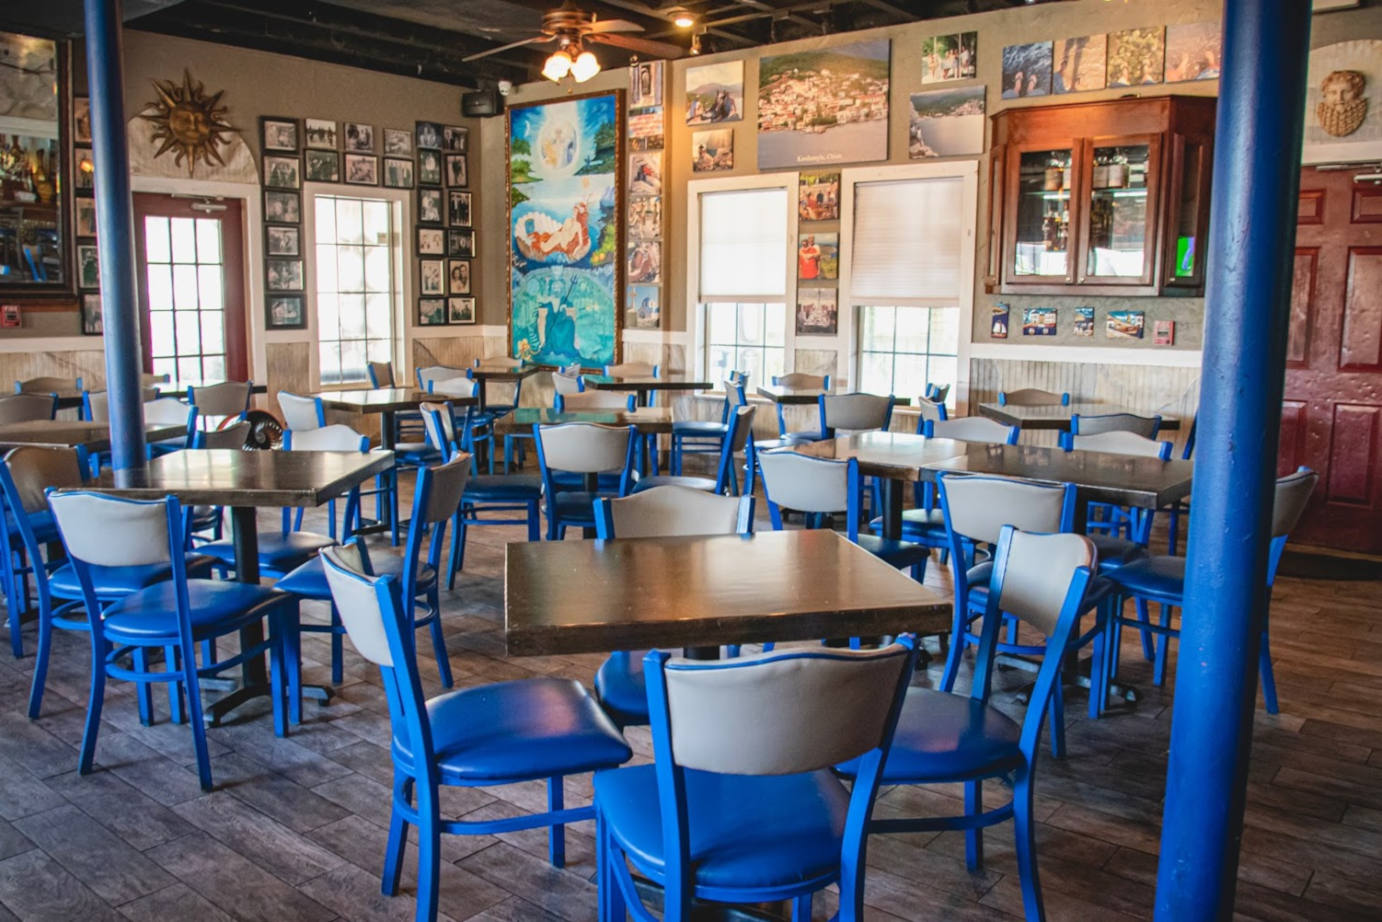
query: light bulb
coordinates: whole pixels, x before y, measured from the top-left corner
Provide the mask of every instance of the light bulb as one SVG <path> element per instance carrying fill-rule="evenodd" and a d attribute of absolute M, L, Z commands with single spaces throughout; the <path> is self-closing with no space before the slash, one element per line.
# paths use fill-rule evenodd
<path fill-rule="evenodd" d="M 598 74 L 602 67 L 591 51 L 582 51 L 575 60 L 570 69 L 571 75 L 577 83 L 582 83 Z"/>
<path fill-rule="evenodd" d="M 547 58 L 541 73 L 544 77 L 555 82 L 559 82 L 567 76 L 573 69 L 573 62 L 565 50 L 558 50 Z"/>
<path fill-rule="evenodd" d="M 684 9 L 678 9 L 673 12 L 673 24 L 679 28 L 687 29 L 692 27 L 695 23 L 695 17 L 688 11 Z"/>

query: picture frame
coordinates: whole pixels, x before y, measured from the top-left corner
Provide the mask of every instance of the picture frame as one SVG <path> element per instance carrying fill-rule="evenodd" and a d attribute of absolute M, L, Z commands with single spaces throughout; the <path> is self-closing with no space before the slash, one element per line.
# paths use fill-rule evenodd
<path fill-rule="evenodd" d="M 304 329 L 306 325 L 304 294 L 274 294 L 265 299 L 265 319 L 267 329 Z"/>
<path fill-rule="evenodd" d="M 469 295 L 471 291 L 471 261 L 467 259 L 447 259 L 447 295 Z"/>
<path fill-rule="evenodd" d="M 463 153 L 467 152 L 469 129 L 461 126 L 444 126 L 442 134 L 442 150 L 450 152 Z"/>
<path fill-rule="evenodd" d="M 475 258 L 476 252 L 475 230 L 467 228 L 450 228 L 446 230 L 445 255 L 454 258 Z"/>
<path fill-rule="evenodd" d="M 75 235 L 80 238 L 93 238 L 97 235 L 96 214 L 96 207 L 94 198 L 78 197 L 74 199 L 74 221 Z"/>
<path fill-rule="evenodd" d="M 415 140 L 418 150 L 440 150 L 442 146 L 442 128 L 438 123 L 418 120 L 415 124 Z"/>
<path fill-rule="evenodd" d="M 73 97 L 72 123 L 73 127 L 72 136 L 73 143 L 80 144 L 92 144 L 90 105 L 89 97 Z"/>
<path fill-rule="evenodd" d="M 273 292 L 300 292 L 304 290 L 303 271 L 304 264 L 302 259 L 289 259 L 267 258 L 266 262 L 265 279 L 265 290 Z"/>
<path fill-rule="evenodd" d="M 448 297 L 447 302 L 447 323 L 452 324 L 473 324 L 477 323 L 476 312 L 476 299 L 472 297 Z"/>
<path fill-rule="evenodd" d="M 445 260 L 439 259 L 420 259 L 419 264 L 419 291 L 421 295 L 441 296 L 446 294 Z"/>
<path fill-rule="evenodd" d="M 418 326 L 427 326 L 446 325 L 447 321 L 446 300 L 442 298 L 419 298 L 418 303 Z"/>
<path fill-rule="evenodd" d="M 420 150 L 418 154 L 418 169 L 417 173 L 418 183 L 422 185 L 431 185 L 438 186 L 442 185 L 442 156 L 439 152 L 427 150 Z"/>
<path fill-rule="evenodd" d="M 82 293 L 80 313 L 81 329 L 82 335 L 103 336 L 103 321 L 102 296 L 98 293 Z"/>
<path fill-rule="evenodd" d="M 325 150 L 307 149 L 305 153 L 305 163 L 304 176 L 306 181 L 333 183 L 340 183 L 340 154 L 334 150 Z"/>
<path fill-rule="evenodd" d="M 301 199 L 298 192 L 266 189 L 264 193 L 264 221 L 274 223 L 282 223 L 297 224 L 301 222 Z"/>
<path fill-rule="evenodd" d="M 402 188 L 409 189 L 414 187 L 414 163 L 413 159 L 391 158 L 384 158 L 384 180 L 383 185 L 388 188 Z"/>
<path fill-rule="evenodd" d="M 356 154 L 346 153 L 344 157 L 344 182 L 348 184 L 378 186 L 379 182 L 379 158 L 369 154 Z"/>
<path fill-rule="evenodd" d="M 447 187 L 468 187 L 468 159 L 466 154 L 447 154 L 444 159 L 445 165 L 445 179 Z"/>
<path fill-rule="evenodd" d="M 416 223 L 440 225 L 444 223 L 444 206 L 443 191 L 439 188 L 432 188 L 420 187 L 417 194 L 418 208 Z"/>
<path fill-rule="evenodd" d="M 419 256 L 443 256 L 448 255 L 446 238 L 447 232 L 440 228 L 417 227 L 417 252 Z"/>
<path fill-rule="evenodd" d="M 414 150 L 412 133 L 405 129 L 383 128 L 382 132 L 383 142 L 383 154 L 387 156 L 411 156 Z"/>
<path fill-rule="evenodd" d="M 94 169 L 84 169 L 83 164 L 94 164 L 93 152 L 88 148 L 75 148 L 73 152 L 73 189 L 79 193 L 94 193 Z"/>
<path fill-rule="evenodd" d="M 472 195 L 469 191 L 448 190 L 447 223 L 450 226 L 470 227 L 472 223 Z"/>
<path fill-rule="evenodd" d="M 93 243 L 76 246 L 77 288 L 82 289 L 96 289 L 100 288 L 99 255 L 98 247 Z"/>
<path fill-rule="evenodd" d="M 301 228 L 297 225 L 273 225 L 265 224 L 265 255 L 272 257 L 296 257 L 301 255 Z"/>
<path fill-rule="evenodd" d="M 375 154 L 375 147 L 374 126 L 366 123 L 345 122 L 342 134 L 343 150 L 349 153 Z"/>
<path fill-rule="evenodd" d="M 305 148 L 309 150 L 317 150 L 336 151 L 340 148 L 338 123 L 333 120 L 306 118 L 304 124 Z"/>
<path fill-rule="evenodd" d="M 297 153 L 300 149 L 300 137 L 298 121 L 294 118 L 274 116 L 260 116 L 261 144 L 264 151 Z"/>
<path fill-rule="evenodd" d="M 263 185 L 267 188 L 290 189 L 299 189 L 301 184 L 301 162 L 298 157 L 289 157 L 266 155 L 262 158 L 263 178 Z"/>

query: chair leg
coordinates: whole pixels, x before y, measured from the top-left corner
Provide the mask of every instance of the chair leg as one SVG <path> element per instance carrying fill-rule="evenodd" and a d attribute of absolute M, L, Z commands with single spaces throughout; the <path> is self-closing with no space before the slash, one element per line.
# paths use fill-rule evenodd
<path fill-rule="evenodd" d="M 1015 842 L 1025 918 L 1030 922 L 1040 922 L 1045 919 L 1036 862 L 1037 857 L 1033 808 L 1033 788 L 1029 772 L 1023 771 L 1014 785 L 1013 797 Z"/>
<path fill-rule="evenodd" d="M 181 724 L 184 718 L 182 692 L 180 682 L 168 682 L 170 721 L 177 724 Z M 169 670 L 177 669 L 177 648 L 174 644 L 164 647 L 165 659 L 165 668 Z"/>
<path fill-rule="evenodd" d="M 792 922 L 810 922 L 812 909 L 812 893 L 807 893 L 799 896 L 793 901 L 792 912 Z"/>
<path fill-rule="evenodd" d="M 1155 652 L 1151 632 L 1144 628 L 1140 630 L 1144 657 L 1149 661 L 1155 660 Z M 1145 624 L 1150 622 L 1150 617 L 1148 611 L 1148 604 L 1145 599 L 1137 598 L 1135 604 L 1138 620 Z"/>
<path fill-rule="evenodd" d="M 465 549 L 467 536 L 467 527 L 463 514 L 459 511 L 453 520 L 448 579 L 448 590 L 454 590 L 456 574 L 463 569 Z M 532 529 L 530 524 L 530 534 Z"/>
<path fill-rule="evenodd" d="M 541 522 L 540 518 L 539 505 L 536 500 L 528 501 L 527 508 L 527 517 L 528 541 L 535 542 L 540 540 L 540 526 Z"/>
<path fill-rule="evenodd" d="M 106 674 L 105 664 L 106 652 L 104 641 L 98 641 L 93 632 L 92 645 L 93 651 L 91 680 L 87 713 L 79 758 L 78 774 L 87 774 L 91 771 L 98 734 L 103 703 Z"/>
<path fill-rule="evenodd" d="M 150 727 L 153 723 L 152 692 L 151 684 L 145 682 L 136 682 L 136 688 L 137 706 L 141 725 Z M 147 650 L 143 648 L 136 648 L 133 652 L 132 658 L 135 669 L 142 674 L 149 671 L 148 667 Z M 167 664 L 168 669 L 176 668 L 170 658 Z"/>
<path fill-rule="evenodd" d="M 549 861 L 554 868 L 564 868 L 566 854 L 564 828 L 564 824 L 556 823 L 549 827 Z M 548 812 L 554 813 L 563 809 L 564 801 L 563 780 L 561 776 L 555 776 L 548 779 L 547 786 L 547 794 Z"/>
<path fill-rule="evenodd" d="M 398 805 L 400 801 L 405 802 L 410 799 L 412 782 L 395 770 L 394 781 L 394 803 L 391 810 L 390 823 L 381 882 L 381 893 L 386 896 L 395 896 L 399 888 L 407 843 L 407 834 L 408 824 L 403 817 Z"/>
<path fill-rule="evenodd" d="M 596 822 L 597 876 L 597 915 L 599 922 L 626 922 L 628 911 L 618 876 L 618 863 L 623 859 L 608 832 L 606 821 L 597 813 Z"/>
<path fill-rule="evenodd" d="M 330 643 L 331 649 L 331 668 L 332 684 L 338 686 L 343 683 L 343 640 L 344 628 L 337 608 L 333 600 L 330 613 L 332 630 Z"/>
<path fill-rule="evenodd" d="M 429 626 L 434 648 L 440 679 L 443 687 L 449 689 L 453 687 L 453 679 L 444 637 L 442 630 L 439 596 L 439 590 L 434 586 L 427 596 L 428 602 L 434 614 Z"/>
<path fill-rule="evenodd" d="M 1154 685 L 1159 687 L 1163 685 L 1165 675 L 1168 649 L 1170 638 L 1169 633 L 1163 632 L 1157 637 L 1154 667 Z M 1170 625 L 1170 606 L 1162 604 L 1160 610 L 1159 626 L 1169 629 Z"/>
<path fill-rule="evenodd" d="M 188 704 L 188 718 L 192 733 L 200 783 L 204 792 L 213 790 L 213 782 L 199 687 L 195 647 L 182 651 L 182 669 Z"/>
<path fill-rule="evenodd" d="M 38 624 L 35 666 L 31 684 L 28 713 L 29 719 L 37 719 L 40 714 L 51 650 L 51 636 L 52 632 L 51 613 L 41 611 Z"/>
<path fill-rule="evenodd" d="M 1065 731 L 1064 696 L 1062 679 L 1059 675 L 1054 684 L 1049 706 L 1051 726 L 1050 731 L 1052 756 L 1056 759 L 1063 759 L 1065 755 Z"/>
<path fill-rule="evenodd" d="M 280 738 L 288 736 L 285 711 L 286 686 L 285 653 L 286 642 L 282 614 L 276 614 L 270 617 L 270 684 L 272 707 L 272 715 L 275 735 Z"/>
<path fill-rule="evenodd" d="M 983 830 L 979 828 L 965 830 L 966 845 L 965 849 L 967 869 L 972 872 L 980 870 L 983 864 Z M 975 816 L 982 812 L 982 780 L 970 780 L 965 783 L 965 816 Z"/>
<path fill-rule="evenodd" d="M 1259 667 L 1260 677 L 1264 699 L 1267 712 L 1274 715 L 1279 712 L 1269 641 L 1269 631 L 1263 630 L 1261 638 L 1261 643 L 1259 655 Z"/>
<path fill-rule="evenodd" d="M 417 787 L 417 811 L 419 819 L 417 910 L 417 918 L 427 920 L 435 919 L 437 915 L 440 866 L 440 822 L 438 796 L 436 789 L 420 783 Z"/>

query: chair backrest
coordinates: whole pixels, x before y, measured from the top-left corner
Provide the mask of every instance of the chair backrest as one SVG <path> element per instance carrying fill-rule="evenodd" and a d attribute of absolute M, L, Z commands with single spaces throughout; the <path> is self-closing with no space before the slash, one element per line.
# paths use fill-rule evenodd
<path fill-rule="evenodd" d="M 580 393 L 584 391 L 584 380 L 579 370 L 573 374 L 562 371 L 552 371 L 552 380 L 555 393 L 559 395 L 567 395 Z"/>
<path fill-rule="evenodd" d="M 432 379 L 423 387 L 428 393 L 451 397 L 476 397 L 479 393 L 480 382 L 464 376 L 454 378 Z"/>
<path fill-rule="evenodd" d="M 388 388 L 396 386 L 392 362 L 381 362 L 369 361 L 367 365 L 367 374 L 372 388 Z"/>
<path fill-rule="evenodd" d="M 410 528 L 410 544 L 412 540 L 412 531 L 421 525 L 424 529 L 444 523 L 454 515 L 459 507 L 469 473 L 469 455 L 456 454 L 449 460 L 437 465 L 420 467 L 414 502 L 413 524 Z"/>
<path fill-rule="evenodd" d="M 57 406 L 57 397 L 53 394 L 24 393 L 0 397 L 0 424 L 18 422 L 55 419 Z"/>
<path fill-rule="evenodd" d="M 78 393 L 83 390 L 82 381 L 80 377 L 73 379 L 50 376 L 42 376 L 21 381 L 15 380 L 15 394 L 37 394 Z"/>
<path fill-rule="evenodd" d="M 171 397 L 162 397 L 144 402 L 143 413 L 146 425 L 176 425 L 185 423 L 191 432 L 195 428 L 198 408 Z"/>
<path fill-rule="evenodd" d="M 730 457 L 737 453 L 745 451 L 748 441 L 752 434 L 753 422 L 757 407 L 747 404 L 736 406 L 730 420 L 728 434 L 723 444 L 722 453 Z"/>
<path fill-rule="evenodd" d="M 724 496 L 680 485 L 665 485 L 634 493 L 623 498 L 602 498 L 596 501 L 596 518 L 597 536 L 602 539 L 744 534 L 752 533 L 754 498 L 750 496 Z"/>
<path fill-rule="evenodd" d="M 278 391 L 277 398 L 286 428 L 301 432 L 326 426 L 326 419 L 324 405 L 321 398 L 300 396 L 284 391 Z"/>
<path fill-rule="evenodd" d="M 625 392 L 593 389 L 589 391 L 574 393 L 557 393 L 554 398 L 554 406 L 557 411 L 570 411 L 603 409 L 633 411 L 636 405 L 635 394 Z"/>
<path fill-rule="evenodd" d="M 1099 452 L 1156 458 L 1165 461 L 1170 459 L 1173 446 L 1170 441 L 1159 441 L 1133 432 L 1122 430 L 1113 430 L 1092 435 L 1077 435 L 1070 433 L 1062 433 L 1062 442 L 1067 451 L 1075 450 Z"/>
<path fill-rule="evenodd" d="M 72 448 L 56 448 L 32 446 L 22 446 L 8 451 L 0 468 L 3 483 L 6 503 L 18 519 L 47 509 L 46 489 L 50 487 L 61 489 L 79 489 L 84 482 L 83 467 L 79 452 Z"/>
<path fill-rule="evenodd" d="M 342 424 L 333 425 L 304 430 L 284 430 L 283 435 L 283 449 L 291 451 L 327 451 L 363 453 L 369 451 L 369 438 Z"/>
<path fill-rule="evenodd" d="M 196 432 L 193 448 L 202 449 L 220 449 L 241 450 L 245 449 L 252 427 L 250 421 L 242 420 L 229 426 L 209 431 Z"/>
<path fill-rule="evenodd" d="M 796 372 L 772 377 L 772 384 L 775 386 L 806 389 L 811 388 L 819 388 L 828 392 L 831 387 L 831 375 L 817 375 Z"/>
<path fill-rule="evenodd" d="M 82 392 L 82 415 L 87 420 L 97 422 L 109 422 L 109 400 L 107 390 Z M 156 387 L 144 385 L 141 389 L 141 402 L 146 404 L 158 398 L 158 391 Z"/>
<path fill-rule="evenodd" d="M 660 367 L 655 364 L 643 362 L 625 362 L 617 364 L 609 364 L 604 367 L 604 374 L 613 377 L 645 377 L 660 378 Z"/>
<path fill-rule="evenodd" d="M 76 490 L 49 493 L 48 502 L 69 557 L 84 565 L 111 567 L 146 566 L 172 562 L 181 570 L 181 541 L 174 543 L 170 536 L 181 533 L 181 509 L 175 497 L 148 501 L 124 499 L 86 491 Z"/>
<path fill-rule="evenodd" d="M 840 395 L 821 394 L 819 401 L 822 433 L 827 435 L 836 430 L 862 431 L 867 430 L 886 430 L 890 423 L 894 400 L 892 395 L 883 396 L 863 393 L 853 393 Z"/>
<path fill-rule="evenodd" d="M 1024 531 L 1045 533 L 1070 531 L 1073 526 L 1075 488 L 1073 484 L 1052 484 L 985 476 L 943 474 L 938 476 L 939 490 L 947 528 L 952 536 L 952 545 L 958 545 L 959 539 L 991 544 L 996 543 L 1004 525 L 1011 525 Z"/>
<path fill-rule="evenodd" d="M 1070 396 L 1068 392 L 1058 394 L 1053 392 L 1035 388 L 1026 388 L 1012 391 L 1000 391 L 998 395 L 999 405 L 1029 406 L 1068 405 L 1070 401 Z"/>
<path fill-rule="evenodd" d="M 951 389 L 951 384 L 939 385 L 928 382 L 924 390 L 923 398 L 932 401 L 943 405 L 946 400 Z"/>
<path fill-rule="evenodd" d="M 942 438 L 979 443 L 1016 445 L 1020 434 L 1020 429 L 1016 426 L 1008 426 L 984 417 L 966 417 L 957 419 L 925 420 L 922 431 L 926 437 Z"/>
<path fill-rule="evenodd" d="M 443 460 L 449 460 L 458 448 L 455 442 L 456 430 L 453 409 L 449 403 L 423 402 L 418 405 L 423 420 L 426 439 L 429 444 L 440 452 Z"/>
<path fill-rule="evenodd" d="M 190 386 L 188 392 L 188 403 L 196 407 L 199 415 L 204 419 L 208 417 L 241 417 L 247 411 L 252 393 L 252 382 L 227 381 L 208 386 Z"/>
<path fill-rule="evenodd" d="M 1277 479 L 1275 487 L 1271 536 L 1275 539 L 1284 538 L 1293 530 L 1305 510 L 1311 495 L 1319 479 L 1319 475 L 1311 469 L 1303 467 L 1292 473 Z"/>
<path fill-rule="evenodd" d="M 948 420 L 948 410 L 944 403 L 935 401 L 923 396 L 917 401 L 918 417 L 917 434 L 924 434 L 924 426 L 927 420 L 944 421 Z"/>
<path fill-rule="evenodd" d="M 465 376 L 465 370 L 451 367 L 438 365 L 418 368 L 416 374 L 420 389 L 426 391 L 430 390 L 429 385 L 435 381 L 441 381 Z"/>
<path fill-rule="evenodd" d="M 576 422 L 557 425 L 539 425 L 534 427 L 540 461 L 545 474 L 550 470 L 583 473 L 596 473 L 620 470 L 627 474 L 631 470 L 637 431 L 633 426 L 621 427 Z"/>
<path fill-rule="evenodd" d="M 850 468 L 852 461 L 838 461 L 812 457 L 790 449 L 779 449 L 758 454 L 765 497 L 770 504 L 808 513 L 835 513 L 847 511 L 850 507 Z"/>
<path fill-rule="evenodd" d="M 1072 414 L 1070 432 L 1076 435 L 1094 435 L 1106 432 L 1119 431 L 1133 432 L 1148 438 L 1154 438 L 1160 429 L 1161 415 L 1145 416 L 1129 413 L 1113 413 L 1111 414 L 1089 415 Z"/>

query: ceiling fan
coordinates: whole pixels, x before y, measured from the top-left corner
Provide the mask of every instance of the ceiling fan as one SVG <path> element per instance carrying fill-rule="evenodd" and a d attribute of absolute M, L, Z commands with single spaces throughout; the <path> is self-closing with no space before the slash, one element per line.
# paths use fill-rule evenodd
<path fill-rule="evenodd" d="M 592 53 L 583 46 L 585 42 L 607 44 L 653 58 L 676 58 L 685 54 L 685 49 L 673 44 L 632 37 L 626 33 L 643 32 L 642 26 L 626 20 L 598 20 L 596 14 L 575 7 L 568 1 L 559 8 L 547 11 L 543 16 L 540 34 L 466 57 L 464 61 L 468 62 L 527 45 L 557 43 L 557 49 L 547 60 L 542 73 L 551 80 L 558 81 L 569 75 L 578 82 L 583 82 L 599 72 L 600 66 Z"/>

